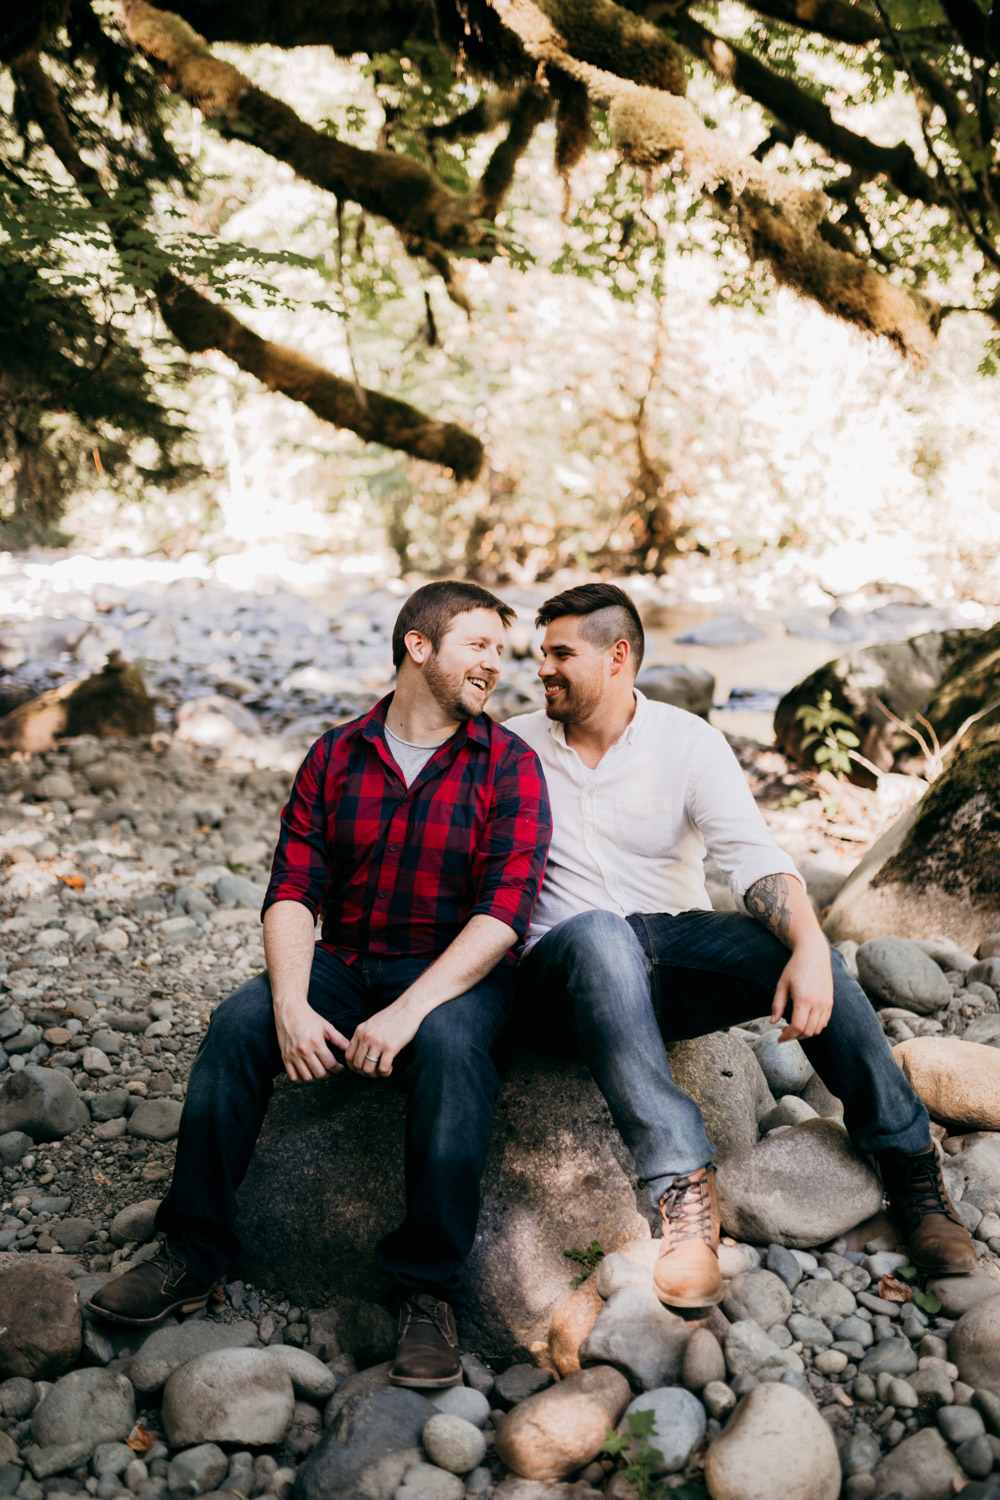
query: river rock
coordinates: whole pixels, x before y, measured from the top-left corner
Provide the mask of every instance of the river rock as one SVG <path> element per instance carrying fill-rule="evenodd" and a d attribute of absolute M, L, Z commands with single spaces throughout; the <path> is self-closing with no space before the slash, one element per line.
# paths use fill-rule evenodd
<path fill-rule="evenodd" d="M 655 1475 L 677 1472 L 684 1467 L 691 1453 L 702 1441 L 706 1428 L 706 1412 L 701 1402 L 688 1390 L 677 1387 L 665 1387 L 640 1394 L 631 1401 L 618 1426 L 619 1435 L 629 1436 L 628 1417 L 643 1412 L 651 1412 L 654 1417 L 654 1426 L 648 1437 L 641 1441 L 631 1438 L 630 1449 L 632 1457 L 645 1441 L 662 1456 L 651 1461 L 650 1472 Z"/>
<path fill-rule="evenodd" d="M 428 1420 L 422 1432 L 423 1445 L 432 1462 L 441 1468 L 460 1475 L 468 1473 L 481 1463 L 487 1451 L 486 1438 L 477 1426 L 457 1415 L 439 1412 Z"/>
<path fill-rule="evenodd" d="M 218 1488 L 228 1472 L 228 1460 L 224 1451 L 212 1442 L 189 1448 L 177 1454 L 170 1460 L 167 1476 L 168 1488 L 170 1492 L 186 1495 L 200 1495 Z"/>
<path fill-rule="evenodd" d="M 679 663 L 659 663 L 645 666 L 636 678 L 636 686 L 649 699 L 668 703 L 707 719 L 714 698 L 715 676 L 707 669 Z"/>
<path fill-rule="evenodd" d="M 799 1043 L 794 1040 L 780 1042 L 780 1028 L 776 1027 L 760 1035 L 753 1045 L 753 1050 L 773 1096 L 798 1095 L 804 1089 L 813 1073 L 813 1067 Z"/>
<path fill-rule="evenodd" d="M 547 1337 L 553 1313 L 566 1297 L 572 1270 L 563 1252 L 598 1241 L 607 1252 L 650 1235 L 648 1221 L 636 1210 L 635 1167 L 615 1132 L 605 1104 L 583 1063 L 516 1057 L 505 1074 L 483 1184 L 479 1230 L 468 1264 L 470 1298 L 462 1325 L 469 1346 L 509 1358 L 523 1358 Z M 366 1081 L 342 1076 L 299 1089 L 280 1079 L 240 1197 L 241 1270 L 254 1284 L 277 1285 L 303 1305 L 318 1306 L 344 1294 L 378 1300 L 383 1293 L 374 1253 L 379 1239 L 402 1220 L 402 1100 L 395 1090 L 370 1089 Z M 285 1206 L 281 1216 L 272 1211 L 275 1200 Z"/>
<path fill-rule="evenodd" d="M 806 1396 L 786 1385 L 767 1382 L 752 1389 L 741 1401 L 722 1432 L 709 1447 L 705 1465 L 705 1480 L 712 1500 L 773 1500 L 777 1494 L 788 1500 L 838 1500 L 841 1482 L 841 1471 L 836 1444 L 829 1427 Z"/>
<path fill-rule="evenodd" d="M 130 1242 L 142 1243 L 153 1237 L 155 1215 L 159 1205 L 160 1199 L 146 1199 L 123 1208 L 113 1218 L 110 1229 L 111 1237 L 115 1245 L 120 1246 Z"/>
<path fill-rule="evenodd" d="M 883 1199 L 881 1184 L 867 1163 L 855 1152 L 845 1131 L 831 1121 L 816 1119 L 798 1124 L 730 1157 L 720 1164 L 716 1177 L 720 1212 L 724 1229 L 735 1238 L 761 1244 L 777 1243 L 804 1250 L 837 1237 L 880 1211 Z"/>
<path fill-rule="evenodd" d="M 461 1417 L 481 1429 L 489 1419 L 491 1408 L 486 1396 L 471 1386 L 463 1385 L 427 1393 L 427 1397 L 438 1411 Z"/>
<path fill-rule="evenodd" d="M 422 1459 L 420 1436 L 436 1409 L 417 1391 L 388 1387 L 350 1397 L 340 1408 L 326 1433 L 299 1471 L 294 1490 L 294 1500 L 392 1500 L 406 1472 Z"/>
<path fill-rule="evenodd" d="M 961 1380 L 970 1386 L 990 1392 L 993 1396 L 1000 1397 L 1000 1297 L 993 1296 L 980 1301 L 961 1316 L 952 1331 L 949 1341 L 949 1358 L 958 1368 Z"/>
<path fill-rule="evenodd" d="M 89 1112 L 71 1079 L 63 1073 L 28 1063 L 21 1071 L 9 1074 L 0 1085 L 0 1134 L 21 1130 L 37 1142 L 58 1140 L 87 1125 L 90 1120 Z"/>
<path fill-rule="evenodd" d="M 750 1375 L 760 1378 L 775 1378 L 786 1371 L 801 1373 L 803 1369 L 802 1359 L 789 1348 L 779 1347 L 755 1321 L 747 1319 L 730 1324 L 725 1341 L 725 1362 L 732 1376 Z"/>
<path fill-rule="evenodd" d="M 135 1422 L 135 1404 L 132 1386 L 122 1374 L 92 1367 L 72 1371 L 59 1378 L 34 1409 L 31 1420 L 31 1435 L 41 1448 L 68 1444 L 84 1438 L 89 1443 L 124 1441 Z"/>
<path fill-rule="evenodd" d="M 129 1118 L 127 1126 L 128 1134 L 147 1140 L 164 1142 L 174 1139 L 177 1135 L 183 1106 L 180 1101 L 164 1098 L 142 1099 Z"/>
<path fill-rule="evenodd" d="M 872 1500 L 882 1500 L 886 1497 L 897 1496 L 902 1500 L 951 1500 L 966 1478 L 940 1433 L 932 1428 L 925 1428 L 905 1438 L 883 1459 L 874 1472 L 875 1487 L 872 1492 Z"/>
<path fill-rule="evenodd" d="M 777 1275 L 767 1269 L 740 1273 L 728 1283 L 722 1305 L 724 1313 L 732 1321 L 751 1318 L 766 1330 L 775 1324 L 785 1322 L 792 1310 L 792 1295 L 784 1281 Z"/>
<path fill-rule="evenodd" d="M 258 1446 L 280 1443 L 291 1424 L 295 1404 L 290 1376 L 261 1350 L 228 1348 L 204 1354 L 179 1367 L 167 1380 L 163 1395 L 162 1416 L 164 1430 L 171 1446 L 180 1447 L 208 1442 Z"/>
<path fill-rule="evenodd" d="M 894 1046 L 893 1054 L 913 1088 L 934 1118 L 966 1130 L 1000 1130 L 1000 1049 L 951 1037 L 917 1037 Z"/>
<path fill-rule="evenodd" d="M 548 1339 L 549 1352 L 552 1362 L 562 1376 L 581 1368 L 579 1356 L 580 1346 L 590 1333 L 604 1305 L 595 1277 L 591 1275 L 557 1307 L 550 1324 Z"/>
<path fill-rule="evenodd" d="M 80 1353 L 82 1345 L 82 1317 L 74 1284 L 63 1272 L 52 1266 L 13 1266 L 0 1273 L 0 1375 L 21 1376 L 33 1380 L 53 1379 L 71 1367 Z"/>
<path fill-rule="evenodd" d="M 636 1390 L 650 1390 L 679 1378 L 690 1328 L 683 1318 L 661 1304 L 651 1286 L 629 1286 L 615 1293 L 609 1298 L 579 1352 L 581 1365 L 610 1364 L 621 1370 Z"/>
<path fill-rule="evenodd" d="M 685 1350 L 681 1377 L 683 1385 L 690 1391 L 699 1392 L 710 1383 L 725 1381 L 726 1373 L 724 1354 L 718 1341 L 707 1327 L 696 1327 L 691 1334 Z"/>
<path fill-rule="evenodd" d="M 1000 927 L 1000 892 L 996 880 L 996 828 L 1000 819 L 1000 726 L 979 724 L 970 729 L 924 796 L 877 841 L 846 882 L 823 926 L 832 943 L 852 938 L 860 942 L 888 934 L 923 939 L 929 932 L 944 931 L 959 948 L 974 952 L 985 935 Z"/>
<path fill-rule="evenodd" d="M 717 1161 L 757 1141 L 759 1118 L 774 1105 L 767 1084 L 753 1050 L 737 1037 L 722 1031 L 669 1044 L 668 1052 L 671 1071 L 677 1085 L 697 1103 L 703 1115 L 708 1136 L 715 1147 Z"/>
<path fill-rule="evenodd" d="M 496 1435 L 495 1448 L 502 1461 L 519 1476 L 534 1480 L 559 1479 L 576 1471 L 594 1459 L 601 1450 L 607 1428 L 615 1426 L 626 1407 L 631 1394 L 627 1380 L 619 1372 L 604 1365 L 575 1372 L 557 1384 L 517 1405 L 505 1418 Z"/>
<path fill-rule="evenodd" d="M 292 1382 L 296 1396 L 306 1401 L 324 1401 L 332 1395 L 337 1387 L 337 1378 L 331 1369 L 314 1355 L 290 1344 L 272 1344 L 267 1351 L 268 1358 L 287 1373 Z"/>
<path fill-rule="evenodd" d="M 857 960 L 860 983 L 876 1007 L 897 1006 L 910 1010 L 919 1015 L 929 1015 L 949 1004 L 952 995 L 951 986 L 938 964 L 916 944 L 901 937 L 889 936 L 864 941 L 858 948 Z"/>
<path fill-rule="evenodd" d="M 147 1394 L 160 1390 L 176 1370 L 202 1356 L 224 1350 L 249 1348 L 257 1344 L 257 1328 L 248 1321 L 225 1323 L 208 1318 L 203 1318 L 157 1329 L 145 1338 L 130 1364 L 129 1377 L 138 1392 Z"/>

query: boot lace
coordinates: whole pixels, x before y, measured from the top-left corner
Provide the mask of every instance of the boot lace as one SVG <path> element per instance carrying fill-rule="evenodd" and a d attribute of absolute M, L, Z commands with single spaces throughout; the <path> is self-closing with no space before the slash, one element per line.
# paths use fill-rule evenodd
<path fill-rule="evenodd" d="M 447 1303 L 439 1302 L 429 1295 L 420 1293 L 410 1298 L 404 1306 L 403 1329 L 404 1333 L 411 1325 L 422 1323 L 430 1325 L 449 1343 L 453 1342 L 449 1327 Z"/>
<path fill-rule="evenodd" d="M 668 1229 L 673 1240 L 700 1238 L 712 1242 L 711 1208 L 708 1190 L 708 1173 L 698 1177 L 690 1176 L 677 1178 L 662 1196 L 659 1202 L 665 1233 Z"/>
<path fill-rule="evenodd" d="M 947 1196 L 939 1163 L 933 1151 L 912 1158 L 909 1164 L 906 1205 L 909 1212 L 919 1217 L 929 1214 L 941 1214 L 952 1218 L 951 1206 Z"/>

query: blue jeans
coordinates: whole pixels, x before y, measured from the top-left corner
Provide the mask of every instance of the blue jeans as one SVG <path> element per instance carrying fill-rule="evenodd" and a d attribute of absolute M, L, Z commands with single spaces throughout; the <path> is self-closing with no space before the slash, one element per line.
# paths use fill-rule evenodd
<path fill-rule="evenodd" d="M 464 1287 L 463 1266 L 473 1244 L 479 1212 L 480 1181 L 489 1145 L 498 1079 L 490 1052 L 511 1011 L 513 970 L 501 965 L 472 989 L 435 1009 L 422 1023 L 414 1039 L 396 1058 L 390 1080 L 407 1093 L 404 1170 L 406 1210 L 403 1224 L 379 1243 L 377 1265 L 394 1282 L 394 1301 L 422 1290 L 462 1308 Z M 274 1024 L 270 980 L 262 973 L 249 981 L 216 1008 L 192 1068 L 179 1131 L 173 1182 L 156 1215 L 156 1225 L 190 1273 L 206 1284 L 218 1279 L 238 1253 L 236 1192 L 246 1172 L 282 1062 Z M 308 994 L 309 1004 L 349 1038 L 362 1020 L 392 1003 L 428 966 L 431 959 L 364 955 L 349 966 L 319 946 L 315 949 Z"/>
<path fill-rule="evenodd" d="M 593 909 L 562 922 L 545 934 L 522 960 L 519 970 L 520 998 L 536 1011 L 569 1008 L 579 1045 L 655 1204 L 673 1179 L 707 1165 L 714 1155 L 699 1108 L 672 1079 L 664 1044 L 701 1035 L 767 1014 L 789 953 L 782 943 L 748 915 L 710 911 L 628 916 Z M 872 1007 L 838 951 L 831 949 L 834 985 L 834 1010 L 824 1032 L 801 1043 L 822 1082 L 843 1102 L 845 1124 L 857 1149 L 868 1154 L 894 1150 L 913 1155 L 931 1144 L 927 1113 L 896 1063 Z"/>

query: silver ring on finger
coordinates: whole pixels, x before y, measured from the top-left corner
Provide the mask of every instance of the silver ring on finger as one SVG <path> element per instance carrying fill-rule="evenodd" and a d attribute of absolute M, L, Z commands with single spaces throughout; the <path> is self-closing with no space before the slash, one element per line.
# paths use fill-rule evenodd
<path fill-rule="evenodd" d="M 376 1062 L 380 1061 L 380 1054 L 366 1054 L 366 1061 L 372 1061 Z"/>

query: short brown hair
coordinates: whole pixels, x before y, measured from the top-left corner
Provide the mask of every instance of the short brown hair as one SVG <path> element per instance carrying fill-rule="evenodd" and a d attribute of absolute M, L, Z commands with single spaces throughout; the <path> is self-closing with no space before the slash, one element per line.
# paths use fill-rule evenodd
<path fill-rule="evenodd" d="M 604 583 L 591 583 L 572 588 L 544 602 L 536 617 L 536 626 L 543 628 L 556 619 L 568 616 L 586 617 L 580 633 L 600 650 L 605 650 L 621 639 L 628 641 L 636 672 L 640 669 L 644 653 L 644 631 L 637 608 L 628 594 L 616 586 Z"/>
<path fill-rule="evenodd" d="M 405 636 L 414 630 L 427 637 L 436 652 L 453 621 L 458 616 L 478 609 L 491 610 L 499 616 L 505 631 L 516 616 L 514 609 L 485 589 L 475 584 L 454 580 L 430 582 L 417 589 L 405 602 L 395 622 L 392 639 L 393 667 L 398 669 L 406 657 Z"/>

